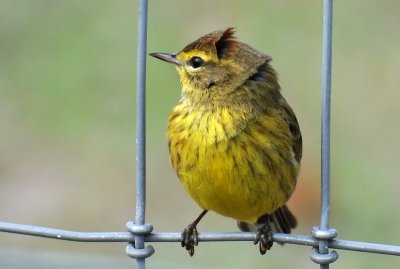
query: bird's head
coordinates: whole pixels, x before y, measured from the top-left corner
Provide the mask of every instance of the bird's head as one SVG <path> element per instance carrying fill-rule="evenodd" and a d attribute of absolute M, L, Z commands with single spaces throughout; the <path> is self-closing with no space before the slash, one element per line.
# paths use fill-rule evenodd
<path fill-rule="evenodd" d="M 212 100 L 212 96 L 222 98 L 243 83 L 247 79 L 257 73 L 257 68 L 270 60 L 269 56 L 261 53 L 249 46 L 237 40 L 234 35 L 235 31 L 233 27 L 226 29 L 212 32 L 201 37 L 195 41 L 189 44 L 180 51 L 176 53 L 150 53 L 150 55 L 169 63 L 175 65 L 179 74 L 184 97 L 195 95 L 197 99 L 199 95 L 208 95 Z"/>

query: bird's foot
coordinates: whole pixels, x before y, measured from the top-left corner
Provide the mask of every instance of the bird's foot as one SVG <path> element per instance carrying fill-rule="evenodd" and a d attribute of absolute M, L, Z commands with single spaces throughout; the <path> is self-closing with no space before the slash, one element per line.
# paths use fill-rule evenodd
<path fill-rule="evenodd" d="M 185 248 L 188 252 L 190 256 L 193 256 L 194 254 L 194 249 L 198 244 L 198 237 L 197 229 L 195 223 L 192 223 L 185 228 L 181 234 L 181 246 Z"/>
<path fill-rule="evenodd" d="M 273 245 L 272 230 L 268 221 L 264 226 L 259 229 L 256 235 L 256 239 L 254 240 L 254 244 L 260 243 L 259 244 L 259 250 L 262 255 L 264 255 Z"/>

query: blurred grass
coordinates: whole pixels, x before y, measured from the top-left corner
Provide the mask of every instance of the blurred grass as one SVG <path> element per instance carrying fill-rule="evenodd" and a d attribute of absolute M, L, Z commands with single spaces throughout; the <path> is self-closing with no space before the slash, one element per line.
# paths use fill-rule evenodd
<path fill-rule="evenodd" d="M 1 0 L 0 5 L 0 190 L 0 220 L 88 231 L 121 230 L 134 213 L 135 141 L 135 87 L 137 7 L 133 1 L 56 1 Z M 339 238 L 397 244 L 400 240 L 397 229 L 400 225 L 400 218 L 397 212 L 399 181 L 398 163 L 400 152 L 398 119 L 399 115 L 400 55 L 396 52 L 400 44 L 398 9 L 399 1 L 359 1 L 335 2 L 332 107 L 332 226 L 338 229 Z M 239 39 L 273 56 L 285 96 L 296 112 L 304 135 L 304 158 L 298 188 L 290 203 L 301 223 L 296 232 L 308 234 L 311 226 L 319 222 L 319 189 L 321 6 L 320 1 L 253 1 L 246 3 L 227 1 L 177 1 L 150 1 L 148 51 L 176 51 L 202 34 L 229 26 L 236 26 Z M 199 212 L 199 208 L 186 195 L 169 165 L 165 139 L 166 116 L 179 97 L 179 81 L 172 67 L 149 59 L 147 76 L 148 218 L 157 231 L 179 231 Z M 1 247 L 11 259 L 0 259 L 0 268 L 97 268 L 119 259 L 121 268 L 130 268 L 134 262 L 125 257 L 123 244 L 80 244 L 4 234 L 0 234 Z M 194 258 L 189 258 L 178 244 L 155 244 L 156 253 L 148 262 L 150 268 L 232 268 L 266 266 L 297 268 L 301 265 L 314 267 L 308 257 L 309 248 L 295 246 L 275 247 L 267 257 L 260 257 L 252 243 L 201 243 Z M 340 251 L 337 266 L 355 268 L 395 267 L 397 258 Z M 212 214 L 199 226 L 200 230 L 236 230 L 234 221 Z M 107 258 L 96 259 L 96 253 Z"/>

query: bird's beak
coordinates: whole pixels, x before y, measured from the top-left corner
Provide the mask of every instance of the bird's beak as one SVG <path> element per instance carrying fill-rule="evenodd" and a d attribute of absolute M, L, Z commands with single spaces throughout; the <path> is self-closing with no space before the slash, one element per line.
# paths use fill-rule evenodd
<path fill-rule="evenodd" d="M 181 65 L 181 62 L 176 58 L 176 54 L 174 53 L 150 53 L 149 55 L 164 61 L 179 66 Z"/>

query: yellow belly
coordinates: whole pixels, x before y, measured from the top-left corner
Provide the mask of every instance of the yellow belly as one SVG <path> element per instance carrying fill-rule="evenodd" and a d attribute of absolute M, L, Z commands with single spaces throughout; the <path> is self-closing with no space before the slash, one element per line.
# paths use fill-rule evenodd
<path fill-rule="evenodd" d="M 299 166 L 293 157 L 290 142 L 289 132 L 279 130 L 278 134 L 272 132 L 267 128 L 275 129 L 276 120 L 266 116 L 260 118 L 236 133 L 230 135 L 229 128 L 225 126 L 216 126 L 221 122 L 220 112 L 213 123 L 213 117 L 207 117 L 207 126 L 213 126 L 206 129 L 201 128 L 201 122 L 195 122 L 197 127 L 193 127 L 193 118 L 186 119 L 189 125 L 183 128 L 185 119 L 169 121 L 169 142 L 171 161 L 183 185 L 192 198 L 204 209 L 212 210 L 222 215 L 246 222 L 255 222 L 258 217 L 266 213 L 271 213 L 286 203 L 294 189 Z"/>

